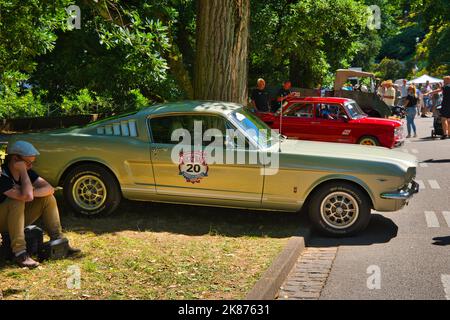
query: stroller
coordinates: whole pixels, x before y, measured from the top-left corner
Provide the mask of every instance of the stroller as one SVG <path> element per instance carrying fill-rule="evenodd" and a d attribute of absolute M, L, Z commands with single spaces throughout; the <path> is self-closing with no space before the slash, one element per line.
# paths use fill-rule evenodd
<path fill-rule="evenodd" d="M 432 138 L 436 138 L 438 136 L 443 136 L 442 120 L 440 112 L 441 106 L 438 106 L 433 114 L 434 119 L 433 126 L 434 127 L 431 134 Z"/>

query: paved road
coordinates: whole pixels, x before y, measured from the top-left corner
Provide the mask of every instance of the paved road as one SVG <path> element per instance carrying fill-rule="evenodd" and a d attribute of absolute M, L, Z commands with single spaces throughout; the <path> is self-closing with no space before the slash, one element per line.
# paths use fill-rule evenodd
<path fill-rule="evenodd" d="M 450 299 L 450 140 L 430 140 L 433 119 L 417 119 L 419 138 L 410 140 L 400 150 L 414 154 L 423 162 L 418 170 L 417 180 L 422 186 L 421 192 L 411 202 L 409 206 L 396 213 L 375 213 L 367 231 L 359 237 L 340 240 L 329 239 L 313 236 L 309 244 L 311 251 L 315 248 L 336 248 L 336 254 L 329 258 L 332 266 L 320 290 L 320 299 Z M 302 297 L 301 293 L 297 292 L 296 297 Z M 302 270 L 296 270 L 297 274 L 302 274 Z M 300 290 L 312 291 L 304 287 Z M 441 241 L 432 240 L 441 237 Z"/>

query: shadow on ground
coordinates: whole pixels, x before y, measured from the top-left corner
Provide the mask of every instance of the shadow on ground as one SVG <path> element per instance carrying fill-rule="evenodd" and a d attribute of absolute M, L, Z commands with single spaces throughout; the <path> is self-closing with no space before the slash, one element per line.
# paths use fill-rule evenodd
<path fill-rule="evenodd" d="M 311 239 L 308 244 L 309 247 L 325 247 L 348 246 L 361 246 L 386 243 L 397 237 L 398 227 L 393 221 L 379 214 L 373 214 L 371 220 L 367 229 L 357 236 L 345 238 L 326 238 L 317 233 L 313 233 Z"/>
<path fill-rule="evenodd" d="M 161 232 L 194 236 L 199 236 L 209 234 L 214 234 L 231 237 L 260 237 L 283 238 L 297 235 L 299 228 L 307 223 L 305 215 L 301 213 L 266 212 L 262 211 L 229 209 L 225 208 L 202 207 L 192 206 L 130 201 L 124 200 L 112 216 L 92 219 L 76 216 L 65 206 L 63 201 L 60 197 L 58 200 L 63 228 L 69 231 L 79 233 L 92 232 L 98 235 L 123 231 L 138 231 Z"/>
<path fill-rule="evenodd" d="M 445 246 L 450 245 L 450 236 L 446 237 L 439 237 L 433 238 L 433 245 L 441 246 Z"/>
<path fill-rule="evenodd" d="M 450 159 L 430 159 L 428 160 L 422 161 L 422 163 L 450 163 Z"/>

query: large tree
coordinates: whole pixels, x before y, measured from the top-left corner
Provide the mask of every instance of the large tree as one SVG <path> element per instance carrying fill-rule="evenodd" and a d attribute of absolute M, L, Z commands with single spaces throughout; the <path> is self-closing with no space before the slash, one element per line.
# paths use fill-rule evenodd
<path fill-rule="evenodd" d="M 194 88 L 195 98 L 199 99 L 228 101 L 246 104 L 248 97 L 247 85 L 248 71 L 248 48 L 250 13 L 250 0 L 198 0 L 197 27 L 196 60 L 194 76 Z"/>

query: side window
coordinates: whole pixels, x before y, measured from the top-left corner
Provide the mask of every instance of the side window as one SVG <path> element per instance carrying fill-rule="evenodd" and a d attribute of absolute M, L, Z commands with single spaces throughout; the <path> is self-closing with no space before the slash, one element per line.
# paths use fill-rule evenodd
<path fill-rule="evenodd" d="M 225 137 L 227 127 L 226 126 L 226 120 L 220 116 L 208 115 L 182 115 L 180 116 L 175 116 L 159 117 L 153 118 L 148 121 L 152 133 L 153 143 L 162 144 L 171 144 L 175 145 L 184 140 L 190 138 L 191 144 L 193 146 L 195 142 L 196 132 L 201 140 L 204 146 L 206 146 L 215 141 L 216 137 L 213 137 L 212 141 L 204 141 L 205 132 L 211 129 L 217 129 L 222 133 L 222 137 Z M 173 131 L 183 129 L 185 138 L 181 138 L 178 142 L 172 140 Z"/>
<path fill-rule="evenodd" d="M 284 116 L 288 117 L 307 118 L 313 118 L 314 112 L 314 105 L 312 104 L 298 103 L 299 104 L 294 104 L 290 107 L 288 109 L 285 113 Z"/>
<path fill-rule="evenodd" d="M 342 106 L 338 104 L 326 104 L 322 103 L 317 105 L 317 109 L 316 116 L 319 118 L 327 120 L 340 120 L 346 114 Z"/>
<path fill-rule="evenodd" d="M 182 120 L 182 117 L 178 116 L 170 116 L 166 117 L 160 117 L 149 119 L 149 126 L 151 130 L 152 135 L 153 143 L 162 144 L 177 144 L 177 141 L 172 141 L 171 136 L 172 138 L 172 132 L 178 129 L 183 129 L 184 127 Z"/>

